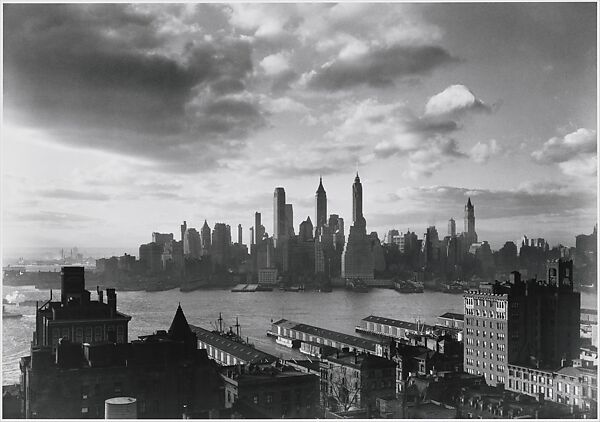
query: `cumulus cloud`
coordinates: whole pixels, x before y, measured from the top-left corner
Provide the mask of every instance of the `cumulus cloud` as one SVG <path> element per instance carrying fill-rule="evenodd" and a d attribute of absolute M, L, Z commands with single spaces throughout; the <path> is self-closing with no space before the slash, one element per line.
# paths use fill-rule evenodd
<path fill-rule="evenodd" d="M 502 150 L 495 139 L 491 139 L 488 143 L 479 141 L 470 149 L 469 154 L 470 158 L 474 161 L 479 164 L 483 164 L 488 162 L 490 158 L 499 154 Z"/>
<path fill-rule="evenodd" d="M 288 54 L 282 52 L 274 54 L 264 57 L 259 63 L 262 68 L 267 75 L 275 75 L 290 69 L 289 56 Z"/>
<path fill-rule="evenodd" d="M 158 164 L 167 171 L 202 171 L 218 165 L 220 159 L 241 150 L 239 141 L 265 125 L 265 117 L 258 103 L 245 88 L 253 69 L 250 46 L 248 42 L 217 33 L 209 42 L 203 39 L 187 39 L 178 55 L 164 54 L 166 42 L 158 16 L 130 5 L 9 5 L 4 10 L 5 117 L 22 125 L 43 128 L 56 141 L 76 146 L 127 154 Z"/>
<path fill-rule="evenodd" d="M 573 132 L 568 134 L 563 137 L 554 137 L 545 142 L 539 150 L 532 152 L 533 159 L 539 163 L 544 164 L 557 164 L 564 174 L 577 177 L 595 176 L 597 172 L 597 134 L 595 130 L 590 130 L 585 128 L 581 128 Z"/>
<path fill-rule="evenodd" d="M 438 46 L 412 46 L 397 45 L 389 47 L 374 47 L 361 54 L 356 53 L 347 58 L 340 58 L 326 64 L 308 74 L 307 79 L 308 88 L 333 91 L 351 88 L 362 85 L 379 88 L 392 86 L 396 80 L 403 77 L 416 76 L 427 74 L 436 68 L 457 61 L 446 50 Z"/>
<path fill-rule="evenodd" d="M 475 96 L 470 89 L 463 85 L 451 85 L 443 91 L 431 97 L 426 104 L 425 109 L 425 115 L 434 117 L 454 115 L 468 111 L 472 111 L 491 112 L 491 107 L 486 104 Z"/>

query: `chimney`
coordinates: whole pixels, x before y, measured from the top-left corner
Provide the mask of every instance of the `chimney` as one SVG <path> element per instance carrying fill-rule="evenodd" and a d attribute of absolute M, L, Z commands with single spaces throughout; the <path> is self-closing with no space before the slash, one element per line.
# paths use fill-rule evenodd
<path fill-rule="evenodd" d="M 99 289 L 99 286 L 97 286 L 98 301 L 99 303 L 103 303 L 103 291 Z"/>
<path fill-rule="evenodd" d="M 107 304 L 109 304 L 111 317 L 112 317 L 116 314 L 117 302 L 116 293 L 114 288 L 108 288 L 110 289 L 106 289 L 107 297 Z"/>

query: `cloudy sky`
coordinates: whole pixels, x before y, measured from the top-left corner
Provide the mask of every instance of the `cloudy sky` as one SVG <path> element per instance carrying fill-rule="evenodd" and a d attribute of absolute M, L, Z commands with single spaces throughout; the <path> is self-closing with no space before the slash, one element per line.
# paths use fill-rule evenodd
<path fill-rule="evenodd" d="M 255 210 L 262 212 L 267 232 L 272 233 L 272 199 L 275 186 L 283 186 L 294 209 L 295 229 L 309 214 L 314 222 L 314 196 L 321 174 L 328 197 L 328 211 L 351 220 L 351 186 L 357 167 L 362 180 L 368 230 L 383 233 L 392 228 L 422 232 L 433 223 L 444 236 L 450 216 L 462 231 L 463 206 L 470 195 L 475 206 L 478 235 L 496 248 L 525 234 L 573 246 L 575 234 L 591 232 L 597 216 L 596 3 L 472 4 L 238 4 L 3 5 L 4 64 L 2 148 L 2 241 L 5 251 L 31 246 L 121 247 L 130 250 L 150 240 L 153 231 L 178 233 L 181 221 L 198 228 L 205 222 L 242 223 L 245 243 Z"/>

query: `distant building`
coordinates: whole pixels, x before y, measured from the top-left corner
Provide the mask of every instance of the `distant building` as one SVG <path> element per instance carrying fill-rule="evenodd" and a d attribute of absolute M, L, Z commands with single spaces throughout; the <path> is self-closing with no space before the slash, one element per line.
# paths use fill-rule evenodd
<path fill-rule="evenodd" d="M 255 220 L 254 231 L 255 239 L 254 243 L 259 244 L 263 239 L 265 232 L 264 226 L 261 223 L 261 213 L 257 212 L 255 214 Z"/>
<path fill-rule="evenodd" d="M 259 284 L 268 285 L 275 285 L 277 282 L 278 273 L 276 268 L 260 268 L 258 271 L 258 280 Z"/>
<path fill-rule="evenodd" d="M 456 235 L 456 223 L 454 219 L 453 218 L 449 218 L 451 219 L 448 222 L 448 236 L 453 237 L 457 236 Z"/>
<path fill-rule="evenodd" d="M 194 228 L 187 228 L 184 234 L 184 240 L 183 244 L 184 250 L 184 255 L 195 258 L 200 258 L 201 254 L 201 238 L 199 232 Z"/>
<path fill-rule="evenodd" d="M 214 264 L 221 265 L 228 265 L 230 256 L 230 233 L 226 224 L 222 223 L 216 223 L 214 227 L 212 235 L 211 256 Z"/>
<path fill-rule="evenodd" d="M 347 279 L 374 280 L 374 265 L 370 239 L 366 232 L 366 221 L 362 212 L 362 185 L 357 172 L 352 188 L 353 196 L 353 224 L 350 228 L 350 232 L 342 255 L 341 270 L 341 277 Z"/>
<path fill-rule="evenodd" d="M 293 209 L 293 205 L 291 204 L 285 204 L 286 229 L 287 237 L 290 238 L 294 236 L 295 234 L 294 228 Z"/>
<path fill-rule="evenodd" d="M 238 224 L 238 242 L 237 242 L 240 246 L 243 242 L 242 241 L 242 225 L 240 224 Z"/>
<path fill-rule="evenodd" d="M 173 240 L 173 234 L 171 233 L 167 233 L 169 234 L 163 233 L 153 232 L 152 235 L 152 242 L 160 244 L 164 246 L 167 243 Z"/>
<path fill-rule="evenodd" d="M 299 233 L 298 237 L 301 242 L 312 241 L 313 239 L 313 225 L 311 221 L 310 216 L 308 216 L 306 220 L 301 223 L 299 229 Z"/>
<path fill-rule="evenodd" d="M 326 192 L 323 186 L 322 182 L 322 178 L 320 177 L 319 185 L 315 195 L 315 227 L 317 230 L 321 227 L 327 224 L 327 199 Z"/>
<path fill-rule="evenodd" d="M 154 273 L 162 270 L 162 259 L 163 247 L 157 243 L 151 242 L 151 243 L 140 245 L 139 250 L 140 264 L 142 268 L 151 273 Z"/>
<path fill-rule="evenodd" d="M 287 229 L 286 208 L 286 204 L 285 191 L 283 187 L 277 187 L 274 192 L 273 213 L 274 220 L 273 229 L 273 236 L 275 249 L 279 246 L 278 243 L 287 236 Z"/>
<path fill-rule="evenodd" d="M 211 254 L 211 247 L 212 243 L 211 238 L 211 230 L 206 220 L 205 221 L 201 229 L 200 236 L 200 256 L 206 256 Z"/>
<path fill-rule="evenodd" d="M 477 235 L 475 229 L 475 218 L 474 207 L 471 202 L 470 198 L 468 198 L 468 202 L 465 206 L 464 217 L 464 235 L 466 239 L 467 247 L 471 244 L 477 242 Z"/>

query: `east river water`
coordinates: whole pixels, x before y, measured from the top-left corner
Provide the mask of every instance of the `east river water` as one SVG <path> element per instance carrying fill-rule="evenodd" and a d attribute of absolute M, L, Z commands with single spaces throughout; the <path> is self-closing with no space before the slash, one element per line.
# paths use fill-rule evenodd
<path fill-rule="evenodd" d="M 227 290 L 201 290 L 183 293 L 176 289 L 162 292 L 117 292 L 117 307 L 119 311 L 132 316 L 129 326 L 129 339 L 133 340 L 142 335 L 150 334 L 161 329 L 168 330 L 179 302 L 189 323 L 209 329 L 216 327 L 219 312 L 223 314 L 223 327 L 227 329 L 234 326 L 237 316 L 241 327 L 241 335 L 248 338 L 257 348 L 277 356 L 288 358 L 303 356 L 297 352 L 276 344 L 266 333 L 272 321 L 284 318 L 355 335 L 354 328 L 364 317 L 375 315 L 413 322 L 418 319 L 423 323 L 434 324 L 436 317 L 446 312 L 463 313 L 463 299 L 461 294 L 449 294 L 438 292 L 428 292 L 417 294 L 404 294 L 388 289 L 372 289 L 365 294 L 339 289 L 329 293 L 311 292 L 286 292 L 282 291 L 234 293 Z M 19 307 L 7 306 L 7 311 L 24 314 L 22 318 L 3 319 L 2 340 L 2 385 L 19 382 L 19 358 L 29 354 L 29 348 L 35 324 L 35 307 Z M 4 286 L 2 295 L 10 301 L 47 300 L 50 294 L 49 290 L 38 290 L 32 287 L 18 287 Z M 597 308 L 597 298 L 595 294 L 584 293 L 581 299 L 582 308 Z M 54 291 L 54 300 L 58 300 L 60 292 Z M 92 291 L 92 299 L 97 300 L 96 293 Z"/>

